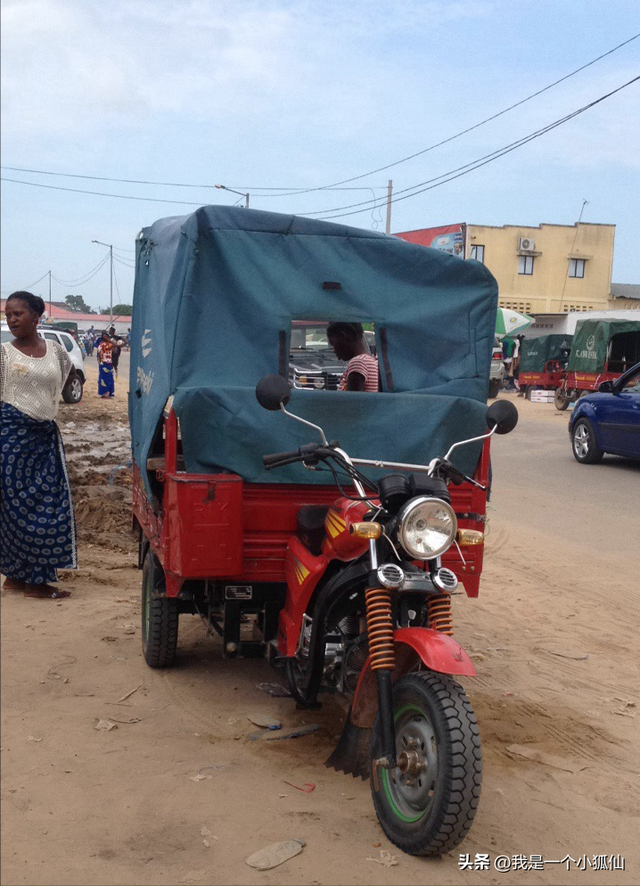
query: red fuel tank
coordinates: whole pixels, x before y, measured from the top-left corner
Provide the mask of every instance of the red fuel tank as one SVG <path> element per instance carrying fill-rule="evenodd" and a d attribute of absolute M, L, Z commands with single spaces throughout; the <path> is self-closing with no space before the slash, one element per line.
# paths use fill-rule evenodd
<path fill-rule="evenodd" d="M 357 522 L 361 522 L 365 513 L 370 509 L 365 502 L 355 501 L 343 497 L 338 499 L 330 508 L 325 519 L 325 530 L 326 534 L 323 544 L 323 552 L 329 559 L 336 558 L 346 562 L 358 557 L 368 549 L 368 540 L 354 537 L 350 532 L 350 525 Z"/>

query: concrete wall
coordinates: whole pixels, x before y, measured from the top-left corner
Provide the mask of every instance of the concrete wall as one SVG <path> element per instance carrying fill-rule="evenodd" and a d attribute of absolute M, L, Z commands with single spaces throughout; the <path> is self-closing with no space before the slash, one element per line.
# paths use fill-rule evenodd
<path fill-rule="evenodd" d="M 611 306 L 610 297 L 615 225 L 583 224 L 568 226 L 545 224 L 534 227 L 510 225 L 501 227 L 468 225 L 465 255 L 469 257 L 471 246 L 484 245 L 484 263 L 497 279 L 499 287 L 499 302 L 501 306 L 533 314 L 606 309 Z M 584 278 L 568 278 L 569 258 L 585 260 Z M 533 259 L 533 275 L 518 274 L 519 255 L 530 255 Z M 534 240 L 535 247 L 531 252 L 518 251 L 519 238 Z"/>

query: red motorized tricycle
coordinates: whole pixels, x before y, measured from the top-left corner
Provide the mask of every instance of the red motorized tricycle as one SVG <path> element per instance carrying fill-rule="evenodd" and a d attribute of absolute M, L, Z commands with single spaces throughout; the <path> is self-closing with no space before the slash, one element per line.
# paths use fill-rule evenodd
<path fill-rule="evenodd" d="M 342 692 L 351 702 L 341 740 L 326 764 L 371 780 L 373 802 L 383 830 L 396 845 L 412 855 L 439 855 L 455 847 L 469 830 L 479 802 L 482 763 L 479 732 L 468 697 L 456 678 L 475 675 L 474 665 L 452 634 L 451 594 L 478 595 L 489 479 L 489 437 L 512 430 L 518 418 L 513 404 L 503 400 L 485 408 L 497 299 L 496 283 L 484 267 L 382 235 L 267 213 L 204 208 L 185 219 L 166 219 L 144 230 L 139 241 L 133 318 L 130 409 L 134 458 L 134 520 L 140 536 L 143 653 L 150 667 L 170 667 L 178 654 L 179 615 L 201 615 L 220 637 L 225 657 L 265 656 L 284 673 L 291 694 L 300 707 L 315 708 L 324 692 Z M 292 331 L 303 321 L 318 321 L 319 331 L 335 318 L 372 330 L 379 373 L 379 392 L 294 388 L 288 383 Z"/>
<path fill-rule="evenodd" d="M 561 411 L 566 410 L 571 402 L 575 402 L 583 395 L 597 390 L 602 382 L 615 380 L 640 360 L 640 320 L 582 320 L 577 324 L 566 371 L 556 389 L 554 401 L 557 409 Z"/>
<path fill-rule="evenodd" d="M 533 390 L 545 390 L 554 391 L 560 387 L 566 375 L 566 369 L 571 348 L 572 335 L 565 335 L 554 334 L 531 338 L 524 338 L 520 347 L 520 363 L 518 380 L 521 393 L 530 401 Z"/>

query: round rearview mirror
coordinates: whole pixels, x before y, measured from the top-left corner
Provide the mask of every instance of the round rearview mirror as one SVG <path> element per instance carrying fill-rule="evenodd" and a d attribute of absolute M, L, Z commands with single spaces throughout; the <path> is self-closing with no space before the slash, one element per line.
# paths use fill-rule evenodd
<path fill-rule="evenodd" d="M 291 388 L 289 383 L 285 378 L 279 375 L 273 374 L 264 377 L 259 381 L 256 387 L 256 396 L 258 401 L 263 408 L 271 411 L 275 411 L 280 409 L 281 404 L 286 405 L 289 401 L 291 394 Z"/>
<path fill-rule="evenodd" d="M 495 428 L 495 434 L 506 434 L 513 430 L 517 424 L 518 420 L 518 412 L 516 406 L 511 402 L 507 400 L 497 400 L 487 409 L 487 424 L 490 429 Z"/>

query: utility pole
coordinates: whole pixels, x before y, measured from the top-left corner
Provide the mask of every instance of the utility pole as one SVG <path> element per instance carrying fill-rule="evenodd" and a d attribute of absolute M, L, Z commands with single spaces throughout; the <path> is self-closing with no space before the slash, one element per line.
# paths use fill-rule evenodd
<path fill-rule="evenodd" d="M 250 193 L 243 193 L 233 189 L 221 184 L 216 184 L 215 187 L 219 189 L 223 189 L 239 195 L 245 198 L 245 208 L 249 208 L 249 203 Z"/>
<path fill-rule="evenodd" d="M 94 239 L 90 242 L 109 247 L 110 253 L 110 322 L 113 323 L 113 245 L 107 244 L 100 241 Z"/>
<path fill-rule="evenodd" d="M 49 281 L 49 320 L 53 319 L 52 318 L 52 283 L 51 281 L 52 273 L 50 269 L 48 273 Z"/>
<path fill-rule="evenodd" d="M 110 307 L 110 322 L 113 323 L 113 247 L 114 246 L 110 245 Z"/>
<path fill-rule="evenodd" d="M 391 179 L 388 182 L 387 206 L 386 225 L 386 233 L 390 235 L 391 219 L 391 214 L 392 192 L 393 183 Z"/>

